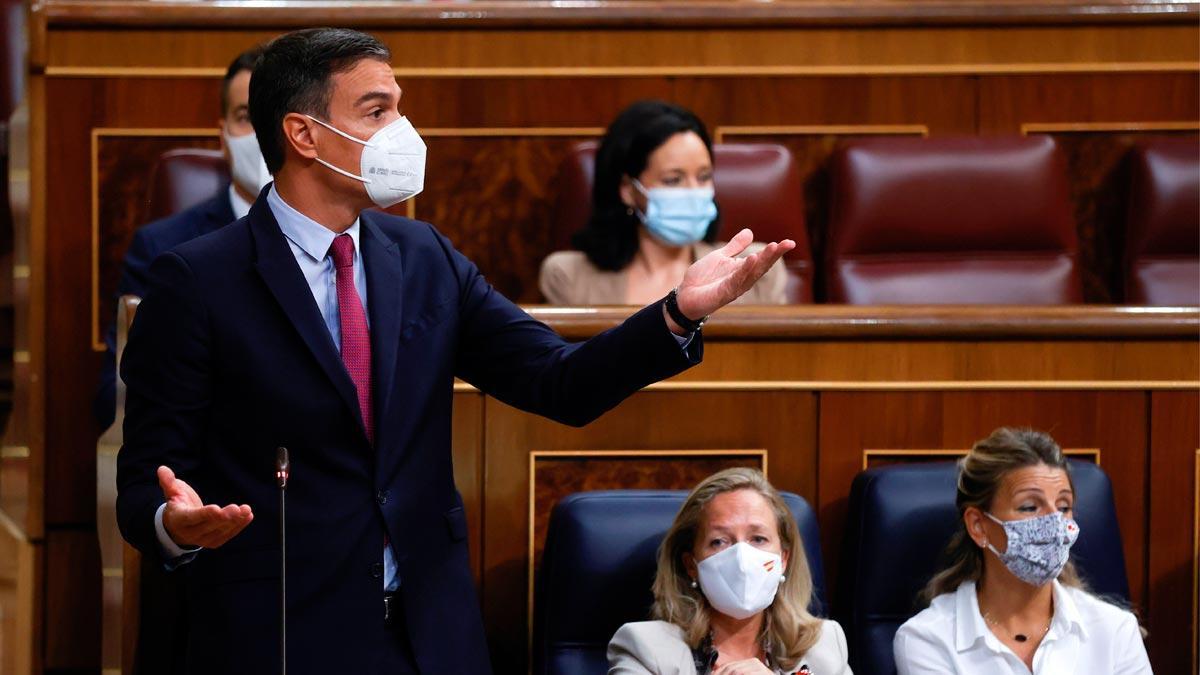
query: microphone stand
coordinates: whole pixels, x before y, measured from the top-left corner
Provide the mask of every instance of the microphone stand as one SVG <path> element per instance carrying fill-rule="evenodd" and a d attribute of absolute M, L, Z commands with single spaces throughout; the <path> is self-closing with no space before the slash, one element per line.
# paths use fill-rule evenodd
<path fill-rule="evenodd" d="M 279 533 L 281 549 L 280 562 L 280 651 L 281 675 L 286 675 L 287 671 L 286 632 L 286 614 L 287 610 L 286 591 L 286 531 L 285 527 L 286 517 L 286 487 L 290 472 L 290 464 L 288 450 L 284 447 L 279 447 L 277 451 L 276 468 L 276 476 L 279 489 Z"/>

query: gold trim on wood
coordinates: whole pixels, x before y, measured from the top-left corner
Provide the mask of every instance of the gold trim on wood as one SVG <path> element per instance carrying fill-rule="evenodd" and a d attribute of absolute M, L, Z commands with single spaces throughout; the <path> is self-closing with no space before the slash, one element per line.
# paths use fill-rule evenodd
<path fill-rule="evenodd" d="M 124 578 L 124 572 L 123 568 L 114 568 L 104 567 L 102 570 L 102 577 L 107 578 Z"/>
<path fill-rule="evenodd" d="M 786 135 L 916 135 L 927 138 L 930 132 L 927 125 L 919 124 L 902 124 L 886 125 L 870 124 L 868 125 L 779 125 L 757 126 L 717 126 L 714 132 L 714 142 L 724 142 L 725 136 L 763 136 Z"/>
<path fill-rule="evenodd" d="M 19 364 L 27 364 L 31 362 L 31 352 L 28 350 L 14 350 L 13 355 L 13 362 Z"/>
<path fill-rule="evenodd" d="M 952 457 L 956 458 L 964 456 L 968 453 L 970 449 L 863 449 L 862 454 L 862 470 L 868 470 L 871 457 Z M 1070 457 L 1092 457 L 1096 465 L 1101 465 L 1101 450 L 1097 448 L 1087 449 L 1063 449 L 1063 453 Z"/>
<path fill-rule="evenodd" d="M 1160 61 L 1162 62 L 1017 63 L 822 65 L 740 66 L 598 66 L 548 67 L 531 66 L 392 68 L 396 78 L 553 78 L 588 77 L 604 78 L 623 77 L 732 77 L 924 75 L 1019 74 L 1091 73 L 1193 72 L 1200 71 L 1200 64 L 1186 61 Z M 45 72 L 46 77 L 82 78 L 218 78 L 223 76 L 225 68 L 196 67 L 89 66 L 47 66 Z"/>
<path fill-rule="evenodd" d="M 1137 131 L 1141 132 L 1164 131 L 1200 131 L 1200 122 L 1194 121 L 1165 121 L 1163 122 L 1077 122 L 1055 123 L 1021 123 L 1019 132 L 1024 136 L 1033 133 L 1076 133 Z"/>
<path fill-rule="evenodd" d="M 644 389 L 651 391 L 799 391 L 817 390 L 828 391 L 912 391 L 935 390 L 957 391 L 992 390 L 1049 390 L 1053 391 L 1072 390 L 1200 390 L 1200 381 L 1067 381 L 1063 380 L 1025 381 L 980 380 L 976 381 L 685 381 L 660 382 L 649 385 Z"/>
<path fill-rule="evenodd" d="M 12 277 L 17 280 L 30 278 L 31 274 L 31 269 L 29 265 L 21 264 L 14 264 L 12 272 Z"/>
<path fill-rule="evenodd" d="M 6 445 L 0 448 L 0 459 L 26 459 L 30 457 L 31 452 L 28 446 Z"/>
<path fill-rule="evenodd" d="M 1028 381 L 979 380 L 973 381 L 736 381 L 684 380 L 659 382 L 647 386 L 641 391 L 744 392 L 822 391 L 1005 391 L 1020 390 L 1043 391 L 1200 391 L 1200 381 L 1148 380 L 1117 381 L 1113 380 L 1081 381 L 1062 380 Z M 467 382 L 456 381 L 453 386 L 454 393 L 483 393 Z"/>
<path fill-rule="evenodd" d="M 112 128 L 98 127 L 91 130 L 91 247 L 91 334 L 93 351 L 102 352 L 106 350 L 106 346 L 99 333 L 99 233 L 98 229 L 99 181 L 98 158 L 100 138 L 105 137 L 194 137 L 218 137 L 220 132 L 215 128 Z"/>
<path fill-rule="evenodd" d="M 562 457 L 587 457 L 591 458 L 622 457 L 758 457 L 763 475 L 768 476 L 768 453 L 766 449 L 706 449 L 672 450 L 656 449 L 634 450 L 535 450 L 529 451 L 527 541 L 527 657 L 532 656 L 534 597 L 534 552 L 536 464 L 539 459 Z"/>

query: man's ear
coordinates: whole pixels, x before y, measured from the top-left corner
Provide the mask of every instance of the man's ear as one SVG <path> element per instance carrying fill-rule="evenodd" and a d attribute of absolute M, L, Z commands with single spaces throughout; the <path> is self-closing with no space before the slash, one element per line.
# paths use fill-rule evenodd
<path fill-rule="evenodd" d="M 305 116 L 297 113 L 287 113 L 282 121 L 282 128 L 286 143 L 299 155 L 311 160 L 317 158 L 313 128 L 317 125 Z"/>

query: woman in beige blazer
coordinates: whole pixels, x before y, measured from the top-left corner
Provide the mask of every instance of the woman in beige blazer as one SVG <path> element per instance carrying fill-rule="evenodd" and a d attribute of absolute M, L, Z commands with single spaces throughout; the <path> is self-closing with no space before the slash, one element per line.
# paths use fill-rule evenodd
<path fill-rule="evenodd" d="M 812 594 L 812 582 L 799 533 L 789 508 L 758 470 L 736 467 L 717 473 L 701 482 L 688 497 L 660 547 L 654 590 L 653 621 L 627 623 L 619 629 L 608 646 L 609 675 L 851 675 L 844 632 L 836 622 L 813 617 L 807 610 Z"/>
<path fill-rule="evenodd" d="M 691 263 L 722 246 L 714 241 L 721 221 L 713 190 L 712 146 L 704 124 L 687 109 L 660 101 L 641 101 L 624 110 L 608 128 L 596 154 L 591 213 L 588 224 L 572 238 L 576 250 L 555 252 L 543 262 L 539 279 L 540 290 L 549 303 L 564 305 L 643 305 L 662 297 L 679 284 Z M 786 273 L 780 261 L 736 302 L 747 304 L 785 304 Z M 751 246 L 745 254 L 752 254 L 758 248 Z"/>

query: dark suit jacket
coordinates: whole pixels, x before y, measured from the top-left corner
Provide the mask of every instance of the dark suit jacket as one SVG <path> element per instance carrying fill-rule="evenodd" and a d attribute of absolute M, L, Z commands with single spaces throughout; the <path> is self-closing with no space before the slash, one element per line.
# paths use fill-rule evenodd
<path fill-rule="evenodd" d="M 160 254 L 180 244 L 213 231 L 232 222 L 234 218 L 227 183 L 221 190 L 210 198 L 176 214 L 152 222 L 136 230 L 124 258 L 117 293 L 107 311 L 115 313 L 116 301 L 120 296 L 129 294 L 141 297 L 145 295 L 151 262 Z M 112 425 L 115 413 L 116 370 L 115 366 L 116 340 L 116 327 L 113 321 L 105 335 L 106 350 L 103 359 L 101 374 L 94 403 L 94 415 L 101 430 Z"/>
<path fill-rule="evenodd" d="M 452 384 L 456 375 L 509 404 L 572 425 L 584 425 L 648 383 L 671 376 L 698 362 L 702 346 L 699 335 L 685 352 L 667 329 L 658 303 L 586 342 L 569 344 L 495 291 L 472 264 L 429 224 L 372 212 L 361 213 L 361 248 L 366 271 L 373 363 L 376 446 L 367 444 L 354 389 L 298 266 L 266 202 L 264 190 L 248 217 L 161 255 L 152 266 L 150 287 L 136 317 L 121 369 L 127 388 L 125 442 L 118 459 L 118 519 L 125 538 L 147 555 L 160 556 L 152 518 L 162 499 L 154 468 L 168 464 L 210 504 L 251 504 L 256 518 L 240 535 L 180 568 L 189 589 L 189 666 L 194 674 L 277 672 L 279 550 L 277 496 L 272 469 L 278 445 L 291 449 L 287 523 L 289 663 L 293 673 L 383 673 L 394 667 L 393 640 L 382 623 L 382 543 L 388 534 L 399 566 L 400 592 L 413 651 L 423 673 L 490 673 L 480 612 L 467 557 L 465 514 L 453 480 L 450 451 Z"/>

